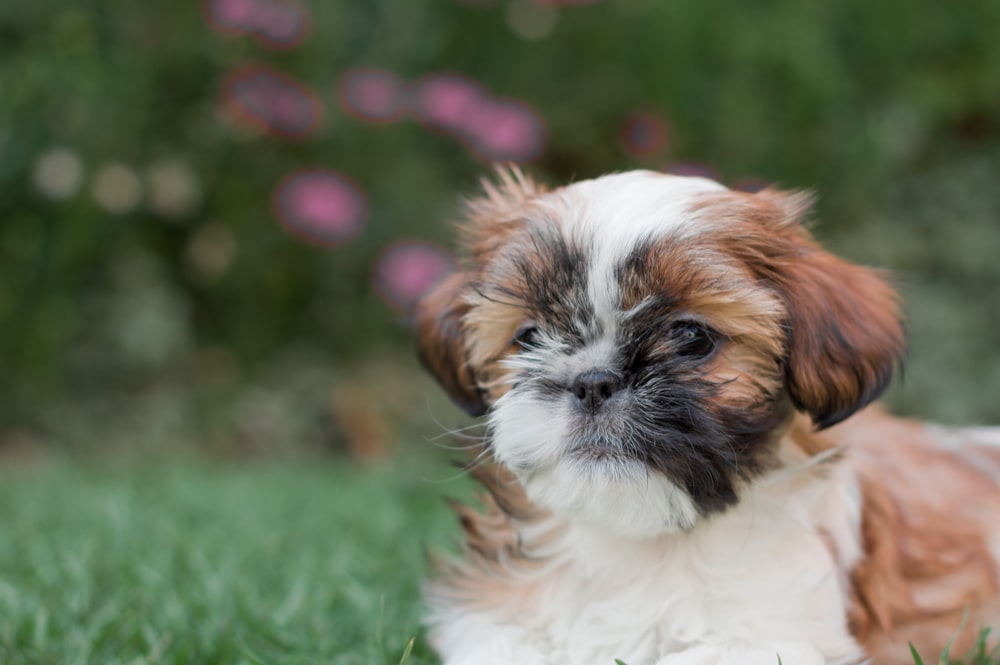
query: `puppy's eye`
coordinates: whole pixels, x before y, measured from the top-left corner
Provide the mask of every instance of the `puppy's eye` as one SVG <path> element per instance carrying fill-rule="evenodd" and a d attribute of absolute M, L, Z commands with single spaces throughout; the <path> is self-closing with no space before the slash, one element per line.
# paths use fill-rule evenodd
<path fill-rule="evenodd" d="M 533 348 L 537 345 L 539 328 L 533 323 L 524 323 L 517 331 L 512 339 L 511 343 L 523 349 L 528 349 Z"/>
<path fill-rule="evenodd" d="M 671 329 L 671 334 L 676 346 L 675 352 L 680 356 L 692 358 L 704 358 L 711 354 L 716 347 L 716 337 L 713 332 L 700 323 L 693 321 L 681 321 Z"/>

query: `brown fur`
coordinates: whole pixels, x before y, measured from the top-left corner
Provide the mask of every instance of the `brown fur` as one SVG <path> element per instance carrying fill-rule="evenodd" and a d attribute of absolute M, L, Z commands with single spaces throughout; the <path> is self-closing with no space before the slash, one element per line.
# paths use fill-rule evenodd
<path fill-rule="evenodd" d="M 435 376 L 452 399 L 471 415 L 480 415 L 485 412 L 486 407 L 477 378 L 468 361 L 468 355 L 465 347 L 464 318 L 470 308 L 461 295 L 470 288 L 472 277 L 467 271 L 451 274 L 419 303 L 416 315 L 419 357 L 427 369 Z"/>
<path fill-rule="evenodd" d="M 448 277 L 420 301 L 416 316 L 419 355 L 427 368 L 439 381 L 455 402 L 471 415 L 482 415 L 489 401 L 493 401 L 504 391 L 496 361 L 508 347 L 513 334 L 522 321 L 520 310 L 495 303 L 497 307 L 476 310 L 473 321 L 469 321 L 472 304 L 483 301 L 477 287 L 482 277 L 479 272 L 489 259 L 522 224 L 524 215 L 532 201 L 545 191 L 515 168 L 497 170 L 497 182 L 483 181 L 483 195 L 466 201 L 465 221 L 460 228 L 467 257 L 465 269 Z M 488 334 L 471 337 L 465 333 L 471 322 Z"/>
<path fill-rule="evenodd" d="M 698 208 L 721 237 L 730 256 L 739 257 L 756 278 L 780 294 L 787 312 L 785 375 L 788 392 L 797 407 L 811 415 L 819 428 L 835 425 L 877 397 L 883 391 L 906 347 L 897 295 L 878 271 L 850 263 L 820 248 L 801 223 L 810 203 L 807 195 L 766 190 L 756 195 L 734 192 L 707 195 Z"/>
<path fill-rule="evenodd" d="M 874 406 L 822 434 L 800 437 L 815 449 L 844 446 L 848 463 L 856 470 L 863 498 L 861 532 L 864 556 L 851 573 L 852 604 L 848 611 L 852 631 L 877 664 L 913 664 L 906 644 L 912 642 L 930 662 L 950 639 L 956 638 L 952 653 L 961 654 L 973 643 L 981 628 L 1000 619 L 1000 581 L 989 541 L 990 535 L 1000 533 L 1000 478 L 985 473 L 936 441 L 933 430 L 920 423 L 893 418 Z"/>

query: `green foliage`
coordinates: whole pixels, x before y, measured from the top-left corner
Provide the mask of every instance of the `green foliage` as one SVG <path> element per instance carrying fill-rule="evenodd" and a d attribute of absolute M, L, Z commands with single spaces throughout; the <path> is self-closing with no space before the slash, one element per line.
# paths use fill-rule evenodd
<path fill-rule="evenodd" d="M 520 99 L 537 109 L 548 125 L 548 149 L 530 168 L 551 183 L 639 166 L 658 168 L 679 160 L 709 163 L 728 181 L 752 176 L 821 192 L 819 234 L 852 257 L 900 271 L 910 307 L 914 351 L 907 382 L 892 398 L 903 410 L 955 421 L 1000 419 L 1000 337 L 996 292 L 1000 281 L 997 178 L 1000 174 L 998 3 L 972 0 L 955 5 L 927 0 L 744 3 L 721 0 L 628 0 L 554 9 L 556 22 L 541 39 L 522 39 L 511 27 L 515 6 L 532 7 L 528 0 L 501 0 L 478 7 L 447 0 L 380 0 L 309 3 L 310 35 L 297 49 L 270 52 L 246 36 L 221 35 L 208 27 L 200 3 L 74 2 L 42 0 L 0 5 L 0 273 L 0 424 L 59 432 L 44 416 L 50 405 L 101 397 L 117 413 L 133 410 L 164 382 L 185 385 L 197 404 L 216 386 L 235 391 L 276 357 L 304 353 L 311 363 L 350 371 L 374 356 L 410 347 L 410 331 L 377 296 L 369 275 L 378 254 L 393 241 L 409 237 L 449 243 L 457 195 L 469 193 L 485 168 L 454 140 L 429 132 L 411 119 L 388 125 L 368 125 L 347 114 L 337 101 L 336 82 L 351 67 L 383 67 L 411 81 L 431 71 L 455 71 L 479 81 L 496 95 Z M 348 175 L 364 190 L 371 210 L 362 234 L 346 247 L 325 250 L 305 244 L 281 228 L 269 206 L 272 189 L 285 175 L 306 166 L 326 166 Z M 219 109 L 225 75 L 248 63 L 266 64 L 309 86 L 326 108 L 319 131 L 305 141 L 283 139 L 241 126 Z M 166 215 L 147 202 L 129 214 L 112 215 L 93 202 L 92 177 L 103 164 L 120 163 L 142 178 L 163 162 L 180 163 L 194 175 L 200 194 L 188 209 Z M 78 157 L 85 173 L 82 188 L 64 201 L 46 197 L 31 178 L 40 154 L 62 146 Z M 625 118 L 638 108 L 664 116 L 669 126 L 669 146 L 648 159 L 629 155 L 619 139 Z"/>

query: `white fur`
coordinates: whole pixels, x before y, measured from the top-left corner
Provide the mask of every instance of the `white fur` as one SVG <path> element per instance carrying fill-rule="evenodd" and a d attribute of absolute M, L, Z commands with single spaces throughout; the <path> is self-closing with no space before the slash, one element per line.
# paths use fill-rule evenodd
<path fill-rule="evenodd" d="M 574 398 L 567 392 L 561 403 L 539 401 L 532 393 L 513 389 L 500 398 L 490 411 L 489 420 L 495 458 L 516 474 L 532 500 L 563 517 L 605 527 L 618 534 L 632 536 L 649 535 L 691 527 L 699 515 L 689 495 L 664 475 L 650 471 L 646 465 L 634 460 L 596 465 L 586 464 L 567 456 L 567 422 L 571 419 Z M 607 366 L 614 353 L 614 346 L 606 332 L 602 338 L 571 355 L 555 353 L 550 354 L 549 373 L 568 384 L 572 377 L 588 370 Z M 538 361 L 538 352 L 528 352 L 508 360 L 507 364 L 515 369 Z"/>
<path fill-rule="evenodd" d="M 722 184 L 703 178 L 674 176 L 648 171 L 632 171 L 579 182 L 562 188 L 542 199 L 539 203 L 558 209 L 568 235 L 577 239 L 594 250 L 589 268 L 589 292 L 597 317 L 610 331 L 614 330 L 618 292 L 613 273 L 615 263 L 625 257 L 637 244 L 669 234 L 680 238 L 687 237 L 697 231 L 696 218 L 687 210 L 697 195 L 726 189 Z"/>
<path fill-rule="evenodd" d="M 519 604 L 478 611 L 446 606 L 437 607 L 432 636 L 447 665 L 612 665 L 616 658 L 630 665 L 776 665 L 779 656 L 787 665 L 815 665 L 860 662 L 864 654 L 847 629 L 844 609 L 848 602 L 846 580 L 839 572 L 850 568 L 859 554 L 859 492 L 846 466 L 830 474 L 829 462 L 822 472 L 809 463 L 777 471 L 755 483 L 740 505 L 687 531 L 651 538 L 625 538 L 577 523 L 563 524 L 557 543 L 546 547 L 543 568 L 528 576 L 513 569 L 504 583 L 524 595 Z M 534 555 L 532 538 L 523 533 L 525 553 Z"/>

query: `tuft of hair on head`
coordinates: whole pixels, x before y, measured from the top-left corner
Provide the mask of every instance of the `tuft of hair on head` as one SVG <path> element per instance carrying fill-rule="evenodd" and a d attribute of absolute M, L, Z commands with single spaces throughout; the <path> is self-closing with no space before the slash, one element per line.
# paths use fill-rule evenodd
<path fill-rule="evenodd" d="M 458 228 L 463 245 L 473 256 L 480 257 L 494 251 L 517 225 L 532 201 L 548 191 L 521 171 L 516 165 L 494 165 L 494 178 L 480 178 L 481 194 L 463 200 L 463 217 Z"/>
<path fill-rule="evenodd" d="M 459 228 L 467 254 L 464 267 L 444 280 L 422 298 L 417 307 L 418 353 L 424 365 L 439 382 L 456 404 L 472 416 L 482 415 L 487 409 L 485 392 L 480 384 L 477 369 L 470 364 L 467 338 L 467 316 L 471 308 L 470 298 L 476 292 L 480 270 L 487 257 L 501 246 L 523 217 L 523 213 L 531 202 L 546 191 L 513 165 L 496 167 L 496 180 L 482 180 L 482 195 L 465 201 L 464 216 Z"/>

